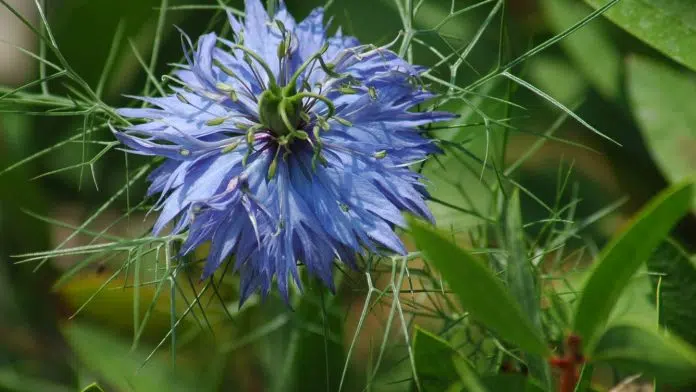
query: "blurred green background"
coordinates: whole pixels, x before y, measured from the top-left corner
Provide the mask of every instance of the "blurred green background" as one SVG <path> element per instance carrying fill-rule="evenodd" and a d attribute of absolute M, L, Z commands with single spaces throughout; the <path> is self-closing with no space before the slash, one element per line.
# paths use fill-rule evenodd
<path fill-rule="evenodd" d="M 118 269 L 119 260 L 96 259 L 57 288 L 56 280 L 84 257 L 70 256 L 52 259 L 36 270 L 37 262 L 16 265 L 16 255 L 52 249 L 67 240 L 66 247 L 88 245 L 94 236 L 71 233 L 89 218 L 86 229 L 128 239 L 144 234 L 149 227 L 142 208 L 123 214 L 140 201 L 146 185 L 140 180 L 124 192 L 123 185 L 144 161 L 112 149 L 89 165 L 79 165 L 101 151 L 100 141 L 113 140 L 104 128 L 67 144 L 64 140 L 91 126 L 82 116 L 38 116 L 7 107 L 0 116 L 0 390 L 12 391 L 75 391 L 97 380 L 109 391 L 191 390 L 336 390 L 368 288 L 361 274 L 348 272 L 337 296 L 325 295 L 309 281 L 307 298 L 290 311 L 275 297 L 262 304 L 253 300 L 240 311 L 234 303 L 236 284 L 232 278 L 221 281 L 220 294 L 205 293 L 201 302 L 211 304 L 204 310 L 196 309 L 178 325 L 176 364 L 170 361 L 170 308 L 181 315 L 201 289 L 194 271 L 177 286 L 157 296 L 156 285 L 142 286 L 134 301 L 132 285 L 119 275 L 73 319 L 72 314 Z M 583 218 L 626 196 L 628 200 L 609 217 L 590 227 L 573 246 L 599 247 L 637 209 L 668 184 L 696 170 L 696 84 L 691 57 L 682 52 L 679 63 L 602 17 L 513 69 L 513 73 L 549 94 L 620 145 L 604 140 L 573 119 L 562 120 L 564 113 L 532 92 L 499 77 L 483 93 L 510 101 L 524 109 L 487 98 L 472 97 L 476 110 L 460 102 L 447 104 L 470 126 L 438 132 L 438 137 L 464 145 L 469 154 L 449 153 L 440 164 L 426 166 L 432 195 L 450 204 L 485 207 L 492 174 L 480 167 L 483 159 L 503 167 L 534 151 L 513 175 L 536 198 L 522 197 L 525 221 L 545 218 L 544 206 L 578 201 L 576 215 Z M 211 0 L 48 0 L 46 12 L 61 51 L 78 74 L 96 87 L 115 41 L 119 45 L 103 89 L 103 101 L 115 107 L 130 103 L 122 95 L 140 93 L 147 77 L 133 52 L 149 61 L 161 4 L 167 4 L 156 76 L 167 73 L 182 56 L 176 24 L 193 37 L 212 28 L 220 31 L 225 21 Z M 510 60 L 590 14 L 592 7 L 573 0 L 509 0 L 493 15 L 494 1 L 452 18 L 452 12 L 476 3 L 472 1 L 424 0 L 414 21 L 415 30 L 439 29 L 418 35 L 412 49 L 415 62 L 434 67 L 437 76 L 464 88 L 490 70 L 500 58 Z M 368 370 L 384 334 L 388 305 L 377 305 L 370 310 L 346 371 L 344 390 L 361 390 L 369 379 L 375 390 L 410 390 L 409 375 L 398 327 L 391 332 L 384 365 L 373 374 Z M 333 25 L 365 42 L 384 44 L 391 41 L 403 27 L 393 0 L 336 0 L 330 7 Z M 4 7 L 0 9 L 0 83 L 12 89 L 38 77 L 37 62 L 15 49 L 12 44 L 38 52 L 37 38 Z M 436 202 L 432 205 L 441 226 L 463 229 L 477 225 L 476 219 Z M 696 249 L 696 220 L 691 216 L 682 222 L 674 235 L 690 250 Z M 300 20 L 320 2 L 308 0 L 287 0 L 288 9 Z M 142 314 L 154 302 L 137 348 L 133 345 L 134 314 Z M 8 1 L 34 24 L 39 20 L 33 0 Z M 2 170 L 59 142 L 60 147 L 7 172 Z M 514 127 L 484 126 L 481 112 Z M 468 55 L 452 79 L 449 68 L 463 51 Z M 559 195 L 559 185 L 569 172 L 569 190 Z M 695 11 L 686 8 L 678 14 L 696 21 Z M 65 93 L 63 84 L 51 82 L 52 93 Z M 90 217 L 115 195 L 114 201 L 94 219 Z M 156 273 L 145 267 L 138 277 L 146 280 Z M 441 65 L 436 53 L 456 55 Z M 150 361 L 144 359 L 163 341 Z M 558 140 L 542 139 L 546 131 Z M 538 150 L 533 145 L 541 140 L 547 140 Z M 239 0 L 228 4 L 242 10 Z M 490 13 L 491 23 L 480 29 Z M 120 28 L 122 40 L 113 41 Z"/>

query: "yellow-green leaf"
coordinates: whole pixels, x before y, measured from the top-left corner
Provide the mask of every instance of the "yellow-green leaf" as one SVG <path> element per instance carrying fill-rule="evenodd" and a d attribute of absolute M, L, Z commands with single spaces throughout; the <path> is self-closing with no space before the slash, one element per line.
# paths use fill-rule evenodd
<path fill-rule="evenodd" d="M 689 382 L 696 381 L 696 349 L 675 336 L 669 336 L 659 332 L 653 327 L 634 325 L 618 325 L 610 328 L 603 334 L 596 347 L 594 355 L 589 359 L 593 362 L 607 362 L 613 365 L 631 372 L 641 373 L 645 375 L 656 377 L 662 385 L 676 386 Z"/>
<path fill-rule="evenodd" d="M 635 55 L 627 62 L 627 90 L 632 112 L 638 124 L 652 156 L 666 178 L 676 183 L 696 173 L 696 74 L 682 71 L 663 63 Z"/>
<path fill-rule="evenodd" d="M 518 346 L 527 352 L 546 356 L 549 351 L 541 333 L 531 322 L 502 283 L 483 262 L 456 245 L 443 233 L 429 225 L 415 219 L 409 219 L 410 228 L 418 248 L 422 250 L 428 260 L 437 268 L 459 299 L 463 308 L 473 317 L 498 334 L 501 338 Z"/>
<path fill-rule="evenodd" d="M 631 278 L 641 265 L 645 262 L 656 247 L 662 242 L 679 219 L 689 211 L 693 192 L 693 183 L 684 182 L 669 188 L 654 198 L 635 218 L 628 227 L 605 247 L 600 254 L 581 294 L 575 314 L 574 331 L 582 338 L 585 349 L 589 349 L 608 319 L 613 308 Z"/>
<path fill-rule="evenodd" d="M 604 14 L 612 21 L 627 31 L 676 61 L 696 70 L 696 9 L 693 0 L 622 0 Z M 597 8 L 607 4 L 609 0 L 584 0 L 589 4 Z"/>

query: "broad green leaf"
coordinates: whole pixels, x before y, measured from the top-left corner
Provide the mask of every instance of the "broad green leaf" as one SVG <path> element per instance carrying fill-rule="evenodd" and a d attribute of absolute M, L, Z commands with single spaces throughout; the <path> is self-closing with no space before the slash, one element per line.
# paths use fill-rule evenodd
<path fill-rule="evenodd" d="M 664 385 L 681 385 L 687 382 L 696 381 L 696 349 L 676 337 L 660 333 L 653 327 L 627 324 L 610 327 L 601 337 L 598 342 L 594 354 L 589 358 L 593 362 L 606 362 L 628 371 L 655 377 Z"/>
<path fill-rule="evenodd" d="M 621 27 L 676 61 L 696 70 L 696 9 L 692 0 L 622 0 L 605 13 L 608 18 Z M 598 8 L 606 4 L 609 0 L 584 0 L 589 4 Z"/>
<path fill-rule="evenodd" d="M 84 273 L 71 280 L 59 288 L 58 292 L 62 295 L 70 309 L 71 315 L 79 309 L 84 306 L 78 314 L 82 317 L 108 325 L 108 329 L 118 329 L 125 330 L 133 327 L 133 317 L 124 317 L 124 315 L 133 314 L 134 293 L 132 289 L 123 289 L 127 283 L 121 278 L 114 279 L 112 283 L 102 288 L 108 276 Z M 159 337 L 170 328 L 171 319 L 170 310 L 170 302 L 171 298 L 169 290 L 163 290 L 158 296 L 156 284 L 139 287 L 138 303 L 140 311 L 139 319 L 141 320 L 149 309 L 149 315 L 145 332 L 154 337 Z M 185 301 L 177 301 L 178 312 L 183 313 L 187 306 Z M 194 322 L 190 317 L 181 321 L 182 327 L 191 327 Z M 211 311 L 215 311 L 214 307 L 210 307 Z"/>
<path fill-rule="evenodd" d="M 104 391 L 97 383 L 93 383 L 82 389 L 82 391 L 80 392 L 104 392 Z"/>
<path fill-rule="evenodd" d="M 689 258 L 688 254 L 677 244 L 671 241 L 666 241 L 655 251 L 647 263 L 651 279 L 656 295 L 659 295 L 659 318 L 660 324 L 691 344 L 696 346 L 696 314 L 693 310 L 696 303 L 696 266 Z"/>
<path fill-rule="evenodd" d="M 693 184 L 689 181 L 670 187 L 654 198 L 634 219 L 629 226 L 602 250 L 580 296 L 574 319 L 574 331 L 582 338 L 585 349 L 590 348 L 602 329 L 621 294 L 638 268 L 645 262 L 653 251 L 668 234 L 670 230 L 689 209 L 693 193 Z"/>
<path fill-rule="evenodd" d="M 54 383 L 53 381 L 42 378 L 34 374 L 19 373 L 14 365 L 7 364 L 0 367 L 0 390 L 4 391 L 23 392 L 75 392 L 75 387 Z"/>
<path fill-rule="evenodd" d="M 504 240 L 508 254 L 506 273 L 508 286 L 513 298 L 516 298 L 522 309 L 537 330 L 542 330 L 540 307 L 540 299 L 534 277 L 533 265 L 528 260 L 520 205 L 519 190 L 515 188 L 506 206 Z M 527 361 L 531 375 L 551 388 L 551 380 L 550 369 L 545 358 L 534 355 L 529 355 Z"/>
<path fill-rule="evenodd" d="M 547 355 L 549 351 L 540 331 L 532 324 L 502 283 L 482 261 L 460 248 L 447 238 L 445 234 L 427 224 L 411 218 L 409 224 L 417 246 L 440 272 L 451 288 L 457 295 L 463 307 L 473 317 L 497 333 L 501 338 L 518 346 L 529 353 Z"/>
<path fill-rule="evenodd" d="M 561 41 L 560 44 L 583 74 L 604 97 L 615 97 L 619 91 L 620 81 L 619 72 L 621 68 L 621 61 L 620 56 L 614 44 L 606 36 L 599 21 L 594 21 Z M 547 20 L 554 33 L 560 33 L 590 14 L 592 10 L 587 6 L 575 0 L 542 0 L 541 4 Z"/>
<path fill-rule="evenodd" d="M 120 338 L 102 329 L 85 324 L 73 322 L 64 326 L 62 331 L 68 343 L 85 366 L 101 375 L 110 384 L 122 390 L 149 391 L 156 391 L 165 390 L 174 392 L 196 390 L 206 390 L 201 383 L 196 382 L 196 373 L 204 371 L 198 367 L 194 367 L 188 362 L 186 368 L 180 367 L 174 372 L 168 358 L 166 350 L 152 358 L 148 363 L 144 362 L 148 353 L 144 351 L 131 351 L 131 345 L 129 340 Z M 206 360 L 214 361 L 214 356 Z"/>
<path fill-rule="evenodd" d="M 417 326 L 414 341 L 414 354 L 417 373 L 423 392 L 436 391 L 443 391 L 455 387 L 458 391 L 465 385 L 471 392 L 484 392 L 485 390 L 475 371 L 465 358 L 456 351 L 449 343 L 425 330 Z"/>
<path fill-rule="evenodd" d="M 696 76 L 687 72 L 680 72 L 674 68 L 650 59 L 636 56 L 629 59 L 627 71 L 627 81 L 628 95 L 632 110 L 651 153 L 665 177 L 672 181 L 679 181 L 686 177 L 696 173 L 696 103 Z"/>

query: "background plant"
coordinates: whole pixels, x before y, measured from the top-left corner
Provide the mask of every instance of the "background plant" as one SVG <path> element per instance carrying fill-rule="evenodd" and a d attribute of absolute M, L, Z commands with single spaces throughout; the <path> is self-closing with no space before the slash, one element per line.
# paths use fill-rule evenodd
<path fill-rule="evenodd" d="M 171 264 L 169 254 L 179 238 L 148 236 L 150 221 L 143 216 L 151 200 L 141 201 L 150 161 L 126 158 L 106 128 L 124 94 L 156 94 L 171 63 L 181 60 L 176 24 L 192 35 L 211 30 L 224 31 L 224 9 L 240 10 L 239 2 L 159 0 L 112 2 L 67 0 L 18 6 L 2 0 L 1 14 L 26 24 L 9 35 L 28 32 L 38 44 L 16 49 L 12 57 L 27 56 L 36 66 L 24 81 L 13 80 L 0 91 L 0 259 L 0 388 L 11 390 L 76 390 L 98 380 L 105 390 L 448 390 L 558 389 L 570 363 L 582 371 L 578 390 L 606 389 L 635 374 L 644 376 L 636 381 L 689 390 L 696 364 L 692 331 L 694 219 L 688 211 L 693 198 L 690 184 L 681 182 L 693 174 L 696 130 L 693 117 L 696 13 L 688 1 L 591 0 L 487 1 L 336 0 L 327 5 L 336 25 L 365 42 L 384 44 L 398 38 L 396 49 L 414 62 L 432 67 L 424 81 L 444 95 L 438 104 L 461 115 L 456 121 L 429 130 L 446 153 L 421 165 L 430 187 L 438 231 L 414 222 L 415 251 L 405 258 L 361 260 L 366 272 L 341 271 L 338 294 L 333 297 L 308 280 L 304 295 L 295 297 L 292 311 L 277 297 L 236 306 L 237 279 L 221 273 L 211 282 L 199 283 L 195 259 L 205 257 L 204 249 L 190 262 Z M 301 18 L 319 3 L 286 1 L 292 13 Z M 676 185 L 644 205 L 671 182 Z M 586 358 L 567 356 L 575 350 Z"/>

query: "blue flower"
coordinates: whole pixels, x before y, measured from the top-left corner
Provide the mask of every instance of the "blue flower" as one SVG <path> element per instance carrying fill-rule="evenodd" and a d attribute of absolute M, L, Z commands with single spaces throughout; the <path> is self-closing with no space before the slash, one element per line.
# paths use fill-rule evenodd
<path fill-rule="evenodd" d="M 322 8 L 316 9 L 303 21 L 297 24 L 282 4 L 271 19 L 258 0 L 246 0 L 246 18 L 242 21 L 228 15 L 234 35 L 231 41 L 211 33 L 201 36 L 195 49 L 187 36 L 181 35 L 187 62 L 173 72 L 171 95 L 160 97 L 136 97 L 152 106 L 148 108 L 123 108 L 118 111 L 124 117 L 145 120 L 114 133 L 119 140 L 138 154 L 164 157 L 164 163 L 151 173 L 148 195 L 160 194 L 155 207 L 160 212 L 153 231 L 158 235 L 170 222 L 174 233 L 188 232 L 180 252 L 185 255 L 207 241 L 211 244 L 202 279 L 209 277 L 229 257 L 234 257 L 234 268 L 241 274 L 241 300 L 258 290 L 268 295 L 275 277 L 280 292 L 287 301 L 290 278 L 299 287 L 298 262 L 333 290 L 332 266 L 335 260 L 356 268 L 356 255 L 363 252 L 407 252 L 393 229 L 404 226 L 403 211 L 433 220 L 424 199 L 428 196 L 420 177 L 408 167 L 439 149 L 422 135 L 421 126 L 453 117 L 444 112 L 415 112 L 410 109 L 434 97 L 417 81 L 424 68 L 412 66 L 388 49 L 361 44 L 354 38 L 338 34 L 327 38 Z"/>

